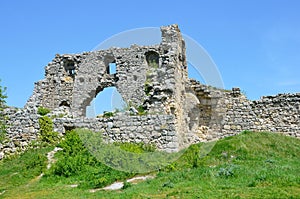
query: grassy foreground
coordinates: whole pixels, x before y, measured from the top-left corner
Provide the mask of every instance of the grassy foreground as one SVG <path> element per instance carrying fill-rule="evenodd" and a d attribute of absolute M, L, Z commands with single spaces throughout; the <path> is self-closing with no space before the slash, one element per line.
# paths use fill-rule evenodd
<path fill-rule="evenodd" d="M 156 178 L 133 185 L 127 185 L 125 189 L 117 191 L 98 191 L 92 194 L 89 189 L 103 187 L 115 181 L 122 181 L 136 174 L 113 170 L 99 162 L 85 149 L 78 137 L 73 131 L 59 144 L 64 150 L 57 153 L 55 157 L 57 160 L 48 171 L 46 168 L 47 162 L 46 154 L 54 148 L 49 146 L 41 149 L 30 150 L 19 156 L 0 162 L 0 198 L 123 198 L 300 198 L 300 140 L 295 138 L 272 133 L 261 133 L 245 132 L 235 136 L 226 138 L 218 141 L 210 153 L 203 158 L 199 157 L 200 144 L 193 145 L 175 162 L 165 168 L 155 172 Z M 129 144 L 124 146 L 125 150 L 137 152 L 147 152 L 147 147 Z M 37 178 L 42 172 L 46 173 L 41 179 Z M 69 186 L 75 184 L 79 187 Z"/>

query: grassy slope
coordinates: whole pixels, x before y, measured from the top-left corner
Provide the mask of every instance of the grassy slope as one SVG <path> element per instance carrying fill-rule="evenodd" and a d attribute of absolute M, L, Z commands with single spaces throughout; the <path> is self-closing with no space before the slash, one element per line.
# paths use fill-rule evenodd
<path fill-rule="evenodd" d="M 68 185 L 81 182 L 85 180 L 90 180 L 86 176 L 98 169 L 103 170 L 97 177 L 104 177 L 111 180 L 105 173 L 109 173 L 109 175 L 115 175 L 115 179 L 123 179 L 131 174 L 113 171 L 98 164 L 91 164 L 87 167 L 83 167 L 82 172 L 77 173 L 68 177 L 56 175 L 50 172 L 39 181 L 34 179 L 41 171 L 45 169 L 45 155 L 49 148 L 27 153 L 17 158 L 0 163 L 0 194 L 3 190 L 7 191 L 0 197 L 7 198 L 300 198 L 300 140 L 276 134 L 266 133 L 254 133 L 246 132 L 236 136 L 231 137 L 218 141 L 213 149 L 205 158 L 198 158 L 200 144 L 191 146 L 187 152 L 176 162 L 166 168 L 162 171 L 157 172 L 157 176 L 155 179 L 142 182 L 137 185 L 133 185 L 126 189 L 118 191 L 101 191 L 94 193 L 89 193 L 89 186 L 83 186 L 76 188 L 72 188 Z M 60 154 L 56 157 L 60 158 Z M 111 182 L 108 180 L 106 184 Z"/>

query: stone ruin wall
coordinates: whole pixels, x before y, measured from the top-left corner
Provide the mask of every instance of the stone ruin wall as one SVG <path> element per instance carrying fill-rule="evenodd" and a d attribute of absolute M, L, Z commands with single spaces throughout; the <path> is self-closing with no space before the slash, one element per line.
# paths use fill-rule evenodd
<path fill-rule="evenodd" d="M 141 46 L 133 45 L 129 48 L 113 48 L 79 54 L 73 54 L 57 55 L 45 68 L 45 79 L 35 83 L 34 92 L 22 110 L 10 107 L 5 110 L 5 114 L 9 116 L 7 140 L 0 144 L 0 159 L 7 155 L 26 149 L 30 142 L 37 139 L 39 129 L 37 109 L 41 106 L 52 109 L 51 115 L 65 114 L 63 118 L 57 117 L 53 120 L 55 130 L 63 134 L 69 129 L 84 127 L 102 133 L 107 142 L 119 141 L 124 142 L 142 142 L 155 144 L 158 149 L 173 152 L 197 142 L 214 140 L 237 134 L 244 130 L 280 132 L 290 136 L 300 137 L 300 93 L 264 97 L 256 101 L 250 101 L 236 88 L 229 90 L 217 89 L 200 83 L 187 77 L 187 67 L 185 51 L 185 45 L 180 32 L 176 25 L 161 27 L 162 35 L 162 40 L 159 45 L 149 46 Z M 130 103 L 134 106 L 142 105 L 149 113 L 143 116 L 132 115 L 127 112 L 119 113 L 109 118 L 85 118 L 86 107 L 105 87 L 115 86 L 125 101 Z M 116 63 L 116 73 L 112 74 L 109 68 L 110 63 Z"/>
<path fill-rule="evenodd" d="M 63 132 L 67 129 L 81 128 L 85 128 L 101 133 L 102 138 L 108 143 L 117 142 L 132 142 L 137 143 L 141 142 L 151 144 L 156 146 L 159 150 L 163 150 L 169 152 L 173 152 L 178 150 L 178 139 L 175 127 L 174 121 L 174 117 L 171 115 L 146 115 L 142 116 L 132 115 L 130 116 L 119 113 L 118 112 L 115 116 L 107 118 L 58 118 L 54 119 L 55 127 L 54 129 L 59 132 Z"/>
<path fill-rule="evenodd" d="M 238 89 L 228 90 L 227 91 L 213 88 L 202 84 L 194 80 L 190 80 L 189 84 L 192 94 L 196 96 L 199 102 L 193 109 L 189 116 L 189 134 L 191 135 L 189 141 L 192 143 L 215 140 L 240 133 L 244 130 L 279 132 L 283 134 L 300 138 L 300 93 L 292 94 L 281 94 L 274 96 L 269 96 L 263 97 L 259 100 L 251 101 L 246 98 Z M 178 138 L 175 129 L 174 117 L 170 115 L 157 115 L 135 116 L 127 117 L 123 115 L 116 115 L 115 117 L 107 118 L 58 118 L 54 119 L 55 129 L 60 132 L 64 132 L 65 128 L 70 129 L 77 127 L 85 127 L 103 133 L 108 142 L 118 141 L 154 143 L 159 148 L 168 151 L 174 151 L 178 146 Z M 10 154 L 27 147 L 29 142 L 37 138 L 39 126 L 37 121 L 39 116 L 28 111 L 20 110 L 13 108 L 6 109 L 8 114 L 13 116 L 9 122 L 10 126 L 8 130 L 11 142 L 0 145 L 0 149 L 3 154 Z"/>
<path fill-rule="evenodd" d="M 24 108 L 19 110 L 12 108 L 7 109 L 7 113 L 10 117 L 8 124 L 8 133 L 9 141 L 0 146 L 0 150 L 6 154 L 14 153 L 18 149 L 26 148 L 29 142 L 36 139 L 39 131 L 37 109 L 41 106 L 52 110 L 51 115 L 67 114 L 66 118 L 57 118 L 53 120 L 56 130 L 63 134 L 68 128 L 87 127 L 109 136 L 114 135 L 115 141 L 132 142 L 132 137 L 128 135 L 136 136 L 135 140 L 141 140 L 148 143 L 154 143 L 159 149 L 171 152 L 177 151 L 185 146 L 181 135 L 185 125 L 180 121 L 183 116 L 181 107 L 184 102 L 185 84 L 187 80 L 187 70 L 185 56 L 185 46 L 177 25 L 162 27 L 162 41 L 159 45 L 149 46 L 141 46 L 133 45 L 129 48 L 113 48 L 79 54 L 56 55 L 54 59 L 45 68 L 45 79 L 35 83 L 34 91 Z M 120 113 L 121 115 L 113 117 L 109 120 L 103 119 L 91 119 L 85 118 L 86 107 L 105 87 L 115 86 L 125 101 L 135 107 L 142 105 L 148 112 L 148 116 L 132 116 L 127 113 Z M 116 74 L 111 74 L 109 70 L 109 63 L 116 63 Z M 136 132 L 128 133 L 134 129 L 133 125 L 139 125 Z M 112 120 L 114 128 L 108 128 Z M 145 92 L 146 84 L 149 89 Z M 119 130 L 123 133 L 116 134 Z"/>
<path fill-rule="evenodd" d="M 200 141 L 205 141 L 216 140 L 225 137 L 237 134 L 245 130 L 256 131 L 278 132 L 283 134 L 300 138 L 300 93 L 290 94 L 280 94 L 273 96 L 264 96 L 259 100 L 252 101 L 247 99 L 247 97 L 241 93 L 239 88 L 234 88 L 231 90 L 227 90 L 217 89 L 210 86 L 204 85 L 194 80 L 190 80 L 188 86 L 192 89 L 192 93 L 199 99 L 199 104 L 192 114 L 197 115 L 199 119 L 197 121 L 193 116 L 194 120 L 190 122 L 190 127 L 195 122 L 193 132 L 196 134 Z"/>

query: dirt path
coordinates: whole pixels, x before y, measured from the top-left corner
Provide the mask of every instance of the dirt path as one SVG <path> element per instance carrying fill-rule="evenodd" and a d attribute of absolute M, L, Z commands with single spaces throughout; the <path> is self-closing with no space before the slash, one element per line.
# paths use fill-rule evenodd
<path fill-rule="evenodd" d="M 62 148 L 56 147 L 55 146 L 54 150 L 50 151 L 47 155 L 48 162 L 47 166 L 47 170 L 50 169 L 52 164 L 55 163 L 56 160 L 54 158 L 55 153 L 57 153 L 59 151 L 63 150 Z"/>
<path fill-rule="evenodd" d="M 123 185 L 124 187 L 124 182 L 116 182 L 112 184 L 103 188 L 95 189 L 91 189 L 90 192 L 93 193 L 97 191 L 104 190 L 117 190 L 122 189 Z M 144 176 L 139 176 L 131 178 L 125 181 L 132 184 L 136 184 L 142 181 L 144 181 L 148 179 L 152 179 L 156 177 L 152 175 L 148 175 Z"/>
<path fill-rule="evenodd" d="M 61 148 L 57 147 L 56 146 L 53 150 L 47 153 L 47 158 L 48 162 L 47 163 L 47 167 L 46 167 L 48 171 L 50 169 L 52 164 L 55 163 L 56 160 L 54 158 L 55 153 L 56 153 L 61 150 L 64 150 Z M 45 173 L 41 173 L 40 175 L 33 179 L 32 179 L 28 185 L 32 184 L 32 183 L 37 181 L 41 179 L 41 178 L 44 174 Z"/>

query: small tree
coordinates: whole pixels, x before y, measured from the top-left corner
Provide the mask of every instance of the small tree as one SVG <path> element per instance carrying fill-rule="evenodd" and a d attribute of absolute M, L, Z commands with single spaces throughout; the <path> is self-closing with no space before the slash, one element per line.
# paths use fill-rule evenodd
<path fill-rule="evenodd" d="M 6 91 L 6 87 L 2 87 L 0 83 L 0 142 L 5 138 L 6 130 L 6 117 L 3 112 L 6 107 L 6 99 L 7 97 L 5 93 Z M 0 82 L 1 84 L 1 79 Z"/>
<path fill-rule="evenodd" d="M 51 119 L 47 116 L 44 116 L 39 118 L 40 131 L 38 132 L 40 133 L 39 137 L 42 142 L 44 142 L 44 144 L 53 144 L 57 142 L 59 138 L 58 133 L 53 131 L 53 123 Z"/>

